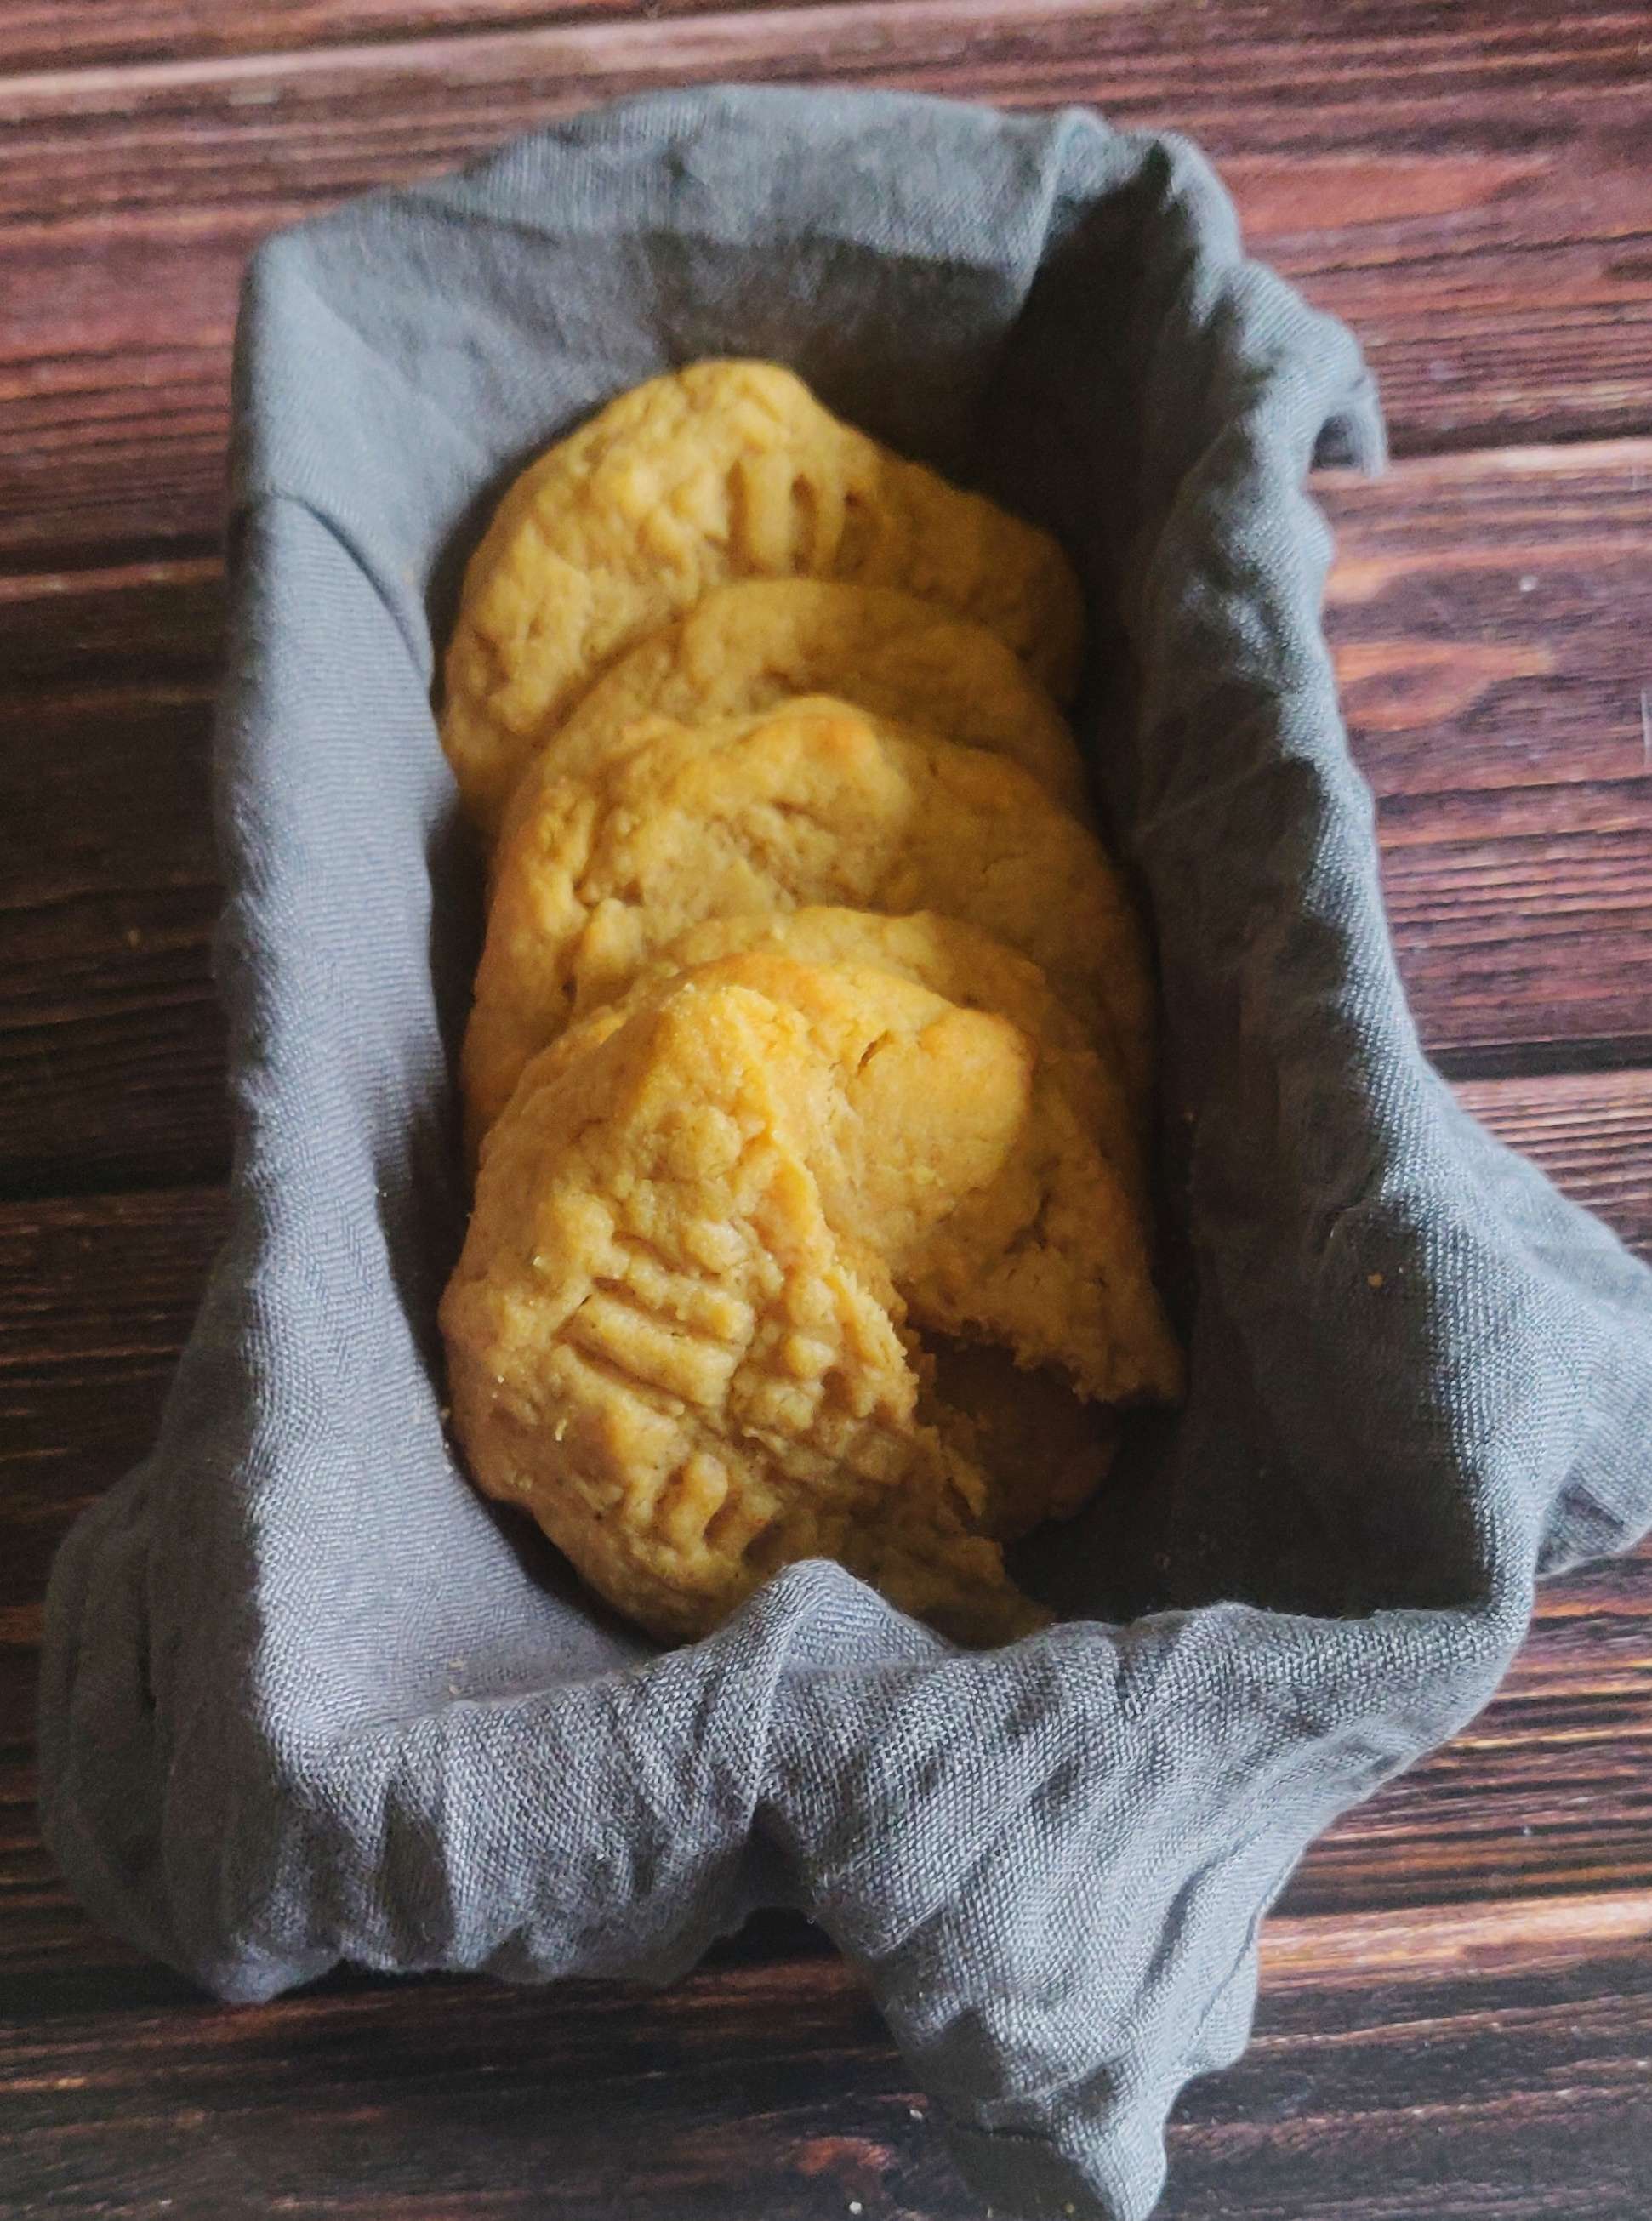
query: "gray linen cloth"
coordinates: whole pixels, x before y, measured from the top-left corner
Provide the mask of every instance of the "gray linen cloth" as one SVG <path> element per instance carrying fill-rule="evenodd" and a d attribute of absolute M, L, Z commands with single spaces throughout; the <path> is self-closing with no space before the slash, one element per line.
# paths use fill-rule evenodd
<path fill-rule="evenodd" d="M 1368 794 L 1349 758 L 1318 613 L 1329 540 L 1302 487 L 1314 456 L 1375 463 L 1381 441 L 1372 389 L 1350 337 L 1242 253 L 1229 201 L 1192 148 L 1073 114 L 1025 120 L 919 99 L 729 90 L 641 99 L 561 123 L 456 178 L 366 199 L 272 241 L 253 260 L 241 328 L 234 646 L 218 738 L 236 1148 L 233 1226 L 148 1460 L 73 1530 L 50 1587 L 44 1697 L 44 1803 L 51 1845 L 93 1912 L 227 1999 L 260 1999 L 335 1965 L 668 1978 L 761 1903 L 806 1908 L 866 1976 L 978 2193 L 1002 2215 L 1146 2215 L 1161 2189 L 1166 2112 L 1187 2078 L 1236 2057 L 1253 2013 L 1258 1923 L 1315 1831 L 1466 1721 L 1492 1692 L 1527 1627 L 1536 1573 L 1625 1545 L 1652 1517 L 1652 1283 L 1610 1235 L 1467 1119 L 1420 1054 L 1383 923 Z M 1162 1134 L 1192 1387 L 1091 1514 L 1031 1567 L 1067 1617 L 1001 1654 L 959 1654 L 829 1562 L 790 1568 L 711 1640 L 661 1655 L 594 1605 L 538 1540 L 472 1492 L 446 1444 L 434 1308 L 461 1230 L 449 1069 L 476 946 L 479 889 L 429 707 L 435 656 L 462 554 L 509 473 L 607 397 L 673 364 L 731 352 L 786 360 L 839 411 L 1055 527 L 1085 575 L 1096 615 L 1094 675 L 1079 720 L 1114 839 L 1141 877 L 1162 962 L 1167 1031 Z"/>

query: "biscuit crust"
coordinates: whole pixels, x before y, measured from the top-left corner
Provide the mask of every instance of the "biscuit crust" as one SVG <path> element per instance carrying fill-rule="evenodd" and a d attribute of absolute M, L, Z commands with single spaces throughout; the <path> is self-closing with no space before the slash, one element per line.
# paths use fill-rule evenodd
<path fill-rule="evenodd" d="M 1084 766 L 1070 729 L 1051 698 L 1019 659 L 989 630 L 906 592 L 804 579 L 743 582 L 722 588 L 623 654 L 533 754 L 511 793 L 499 834 L 502 845 L 534 810 L 547 785 L 601 760 L 641 719 L 656 716 L 690 724 L 753 715 L 801 696 L 829 695 L 898 724 L 910 725 L 1016 761 L 1076 815 L 1088 812 Z"/>
<path fill-rule="evenodd" d="M 491 836 L 528 755 L 615 658 L 717 587 L 735 579 L 803 576 L 898 588 L 986 627 L 1061 701 L 1071 696 L 1081 654 L 1082 601 L 1071 566 L 1050 535 L 890 451 L 829 414 L 793 373 L 769 362 L 716 361 L 693 365 L 628 391 L 528 467 L 507 492 L 469 565 L 446 665 L 442 739 L 472 816 Z"/>
<path fill-rule="evenodd" d="M 577 1016 L 623 992 L 642 967 L 683 933 L 710 918 L 767 915 L 817 904 L 896 914 L 932 909 L 977 926 L 1040 966 L 1055 993 L 1115 1058 L 1132 1100 L 1144 1090 L 1151 1054 L 1152 992 L 1142 935 L 1117 877 L 1093 836 L 1017 766 L 977 750 L 898 729 L 842 704 L 816 697 L 748 720 L 691 727 L 646 720 L 628 745 L 579 778 L 550 783 L 500 860 L 461 1068 L 472 1142 L 500 1114 L 529 1060 Z"/>

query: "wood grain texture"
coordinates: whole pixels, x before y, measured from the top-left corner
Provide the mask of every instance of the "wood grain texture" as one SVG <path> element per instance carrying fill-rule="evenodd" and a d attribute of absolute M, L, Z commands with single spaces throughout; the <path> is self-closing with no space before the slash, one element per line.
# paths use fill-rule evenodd
<path fill-rule="evenodd" d="M 1357 757 L 1378 793 L 1386 889 L 1401 964 L 1428 1044 L 1452 1071 L 1652 1060 L 1652 776 L 1647 748 L 1652 662 L 1643 615 L 1652 543 L 1652 441 L 1409 459 L 1373 485 L 1330 477 L 1323 490 L 1341 541 L 1329 614 Z M 0 580 L 0 711 L 26 743 L 0 755 L 0 869 L 12 892 L 0 918 L 0 1192 L 182 1182 L 216 1177 L 228 1161 L 220 1025 L 208 970 L 216 898 L 207 790 L 208 741 L 221 588 L 210 557 Z"/>
<path fill-rule="evenodd" d="M 25 742 L 0 753 L 0 879 L 8 892 L 0 915 L 0 1186 L 16 1192 L 219 1177 L 228 1162 L 222 1023 L 210 976 L 211 939 L 220 900 L 207 786 L 211 679 L 198 674 L 14 693 L 1 712 Z"/>
<path fill-rule="evenodd" d="M 186 2221 L 981 2221 L 944 2157 L 936 2125 L 853 1978 L 800 1921 L 761 1919 L 661 1997 L 586 1984 L 545 1993 L 343 1975 L 256 2011 L 224 2011 L 91 1927 L 47 1860 L 34 1822 L 34 1693 L 46 1565 L 70 1518 L 147 1448 L 227 1214 L 222 1039 L 207 968 L 216 895 L 207 796 L 229 335 L 240 261 L 265 231 L 360 187 L 433 172 L 535 123 L 620 91 L 729 75 L 918 86 L 1029 107 L 1095 100 L 1121 121 L 1192 129 L 1220 160 L 1256 246 L 1361 332 L 1406 460 L 1384 485 L 1325 484 L 1342 547 L 1329 618 L 1358 754 L 1376 791 L 1397 943 L 1427 1037 L 1474 1110 L 1652 1255 L 1652 677 L 1645 583 L 1652 546 L 1652 126 L 1645 95 L 1652 10 L 1506 0 L 850 0 L 783 9 L 675 0 L 0 0 L 0 2216 Z M 1652 2074 L 1652 1548 L 1550 1583 L 1504 1692 L 1462 1736 L 1340 1823 L 1309 1855 L 1264 1936 L 1264 1993 L 1252 2050 L 1178 2105 L 1163 2221 L 1646 2221 Z"/>
<path fill-rule="evenodd" d="M 48 1558 L 69 1519 L 143 1454 L 157 1429 L 164 1392 L 203 1292 L 210 1259 L 228 1225 L 228 1201 L 219 1189 L 197 1189 L 0 1206 L 0 1612 L 21 1613 L 41 1598 Z M 5 1623 L 14 1638 L 28 1630 L 16 1619 Z"/>
<path fill-rule="evenodd" d="M 343 45 L 391 42 L 452 34 L 472 35 L 584 21 L 640 28 L 676 16 L 728 12 L 719 0 L 566 0 L 548 8 L 542 0 L 485 0 L 471 6 L 460 0 L 268 0 L 228 10 L 203 4 L 203 0 L 133 0 L 116 9 L 104 0 L 0 0 L 0 52 L 14 73 L 58 70 L 70 53 L 77 67 L 309 52 Z"/>
<path fill-rule="evenodd" d="M 0 2093 L 9 2127 L 0 2173 L 38 2212 L 206 2221 L 297 2215 L 304 2221 L 448 2221 L 470 2213 L 530 2221 L 744 2220 L 981 2221 L 944 2156 L 937 2126 L 851 1976 L 790 1925 L 765 1924 L 672 1990 L 653 1998 L 590 1984 L 534 1993 L 443 1980 L 396 1985 L 347 1978 L 265 2007 L 234 2011 L 201 2002 L 167 1975 L 99 1949 L 0 1993 Z M 1335 1923 L 1276 1923 L 1253 2045 L 1238 2066 L 1186 2092 L 1172 2119 L 1167 2221 L 1643 2221 L 1652 1948 L 1633 1937 L 1597 1942 L 1586 1956 L 1520 1968 L 1424 1957 L 1408 1974 L 1406 1924 L 1392 1919 L 1385 1951 L 1367 1929 L 1361 1974 L 1349 1981 Z"/>
<path fill-rule="evenodd" d="M 21 74 L 109 65 L 303 54 L 326 48 L 589 23 L 637 32 L 678 17 L 742 11 L 712 0 L 255 0 L 230 12 L 197 0 L 131 0 L 116 10 L 104 0 L 0 0 L 0 52 L 11 72 Z M 1604 19 L 1623 28 L 1638 20 L 1633 6 L 1545 8 L 1536 0 L 1467 0 L 1452 9 L 1449 20 L 1418 3 L 1385 5 L 1375 0 L 1342 0 L 1334 11 L 1311 6 L 1307 0 L 1248 0 L 1225 8 L 1220 27 L 1185 0 L 1117 0 L 1117 23 L 1105 35 L 1117 47 L 1182 57 L 1242 41 L 1255 47 L 1292 50 L 1349 97 L 1374 77 L 1373 61 L 1406 37 L 1426 40 L 1417 58 L 1467 72 L 1477 55 L 1497 47 L 1505 61 L 1532 63 L 1568 53 L 1580 22 Z"/>
<path fill-rule="evenodd" d="M 96 566 L 66 572 L 26 575 L 0 573 L 0 685 L 25 749 L 34 690 L 55 681 L 71 691 L 89 681 L 104 691 L 129 684 L 139 689 L 185 682 L 195 694 L 212 681 L 224 612 L 222 566 L 216 554 Z"/>
<path fill-rule="evenodd" d="M 1652 1076 L 1644 1072 L 1625 1071 L 1460 1082 L 1455 1092 L 1465 1108 L 1517 1150 L 1536 1161 L 1562 1191 L 1602 1217 L 1636 1252 L 1652 1259 Z"/>
<path fill-rule="evenodd" d="M 208 541 L 218 528 L 230 326 L 240 265 L 266 229 L 364 187 L 438 171 L 508 135 L 613 93 L 726 77 L 910 86 L 1032 107 L 1090 101 L 1122 122 L 1194 131 L 1223 166 L 1255 243 L 1322 304 L 1349 318 L 1368 346 L 1401 449 L 1647 430 L 1652 416 L 1644 364 L 1652 316 L 1652 179 L 1647 162 L 1643 15 L 1624 8 L 1339 7 L 1334 15 L 1270 0 L 1212 11 L 1198 0 L 841 0 L 841 4 L 638 16 L 598 6 L 395 42 L 330 43 L 331 11 L 254 9 L 248 36 L 286 15 L 294 51 L 218 54 L 224 30 L 171 22 L 193 58 L 98 69 L 49 67 L 0 82 L 0 561 L 34 570 Z"/>
<path fill-rule="evenodd" d="M 1463 1049 L 1567 1057 L 1561 1044 L 1611 1036 L 1637 1045 L 1652 1028 L 1652 654 L 1646 635 L 1644 577 L 1652 548 L 1652 441 L 1586 445 L 1408 460 L 1385 483 L 1328 482 L 1322 491 L 1341 545 L 1327 617 L 1356 752 L 1380 799 L 1385 892 L 1406 983 L 1429 1043 L 1450 1061 Z"/>
<path fill-rule="evenodd" d="M 1329 585 L 1327 613 L 1346 716 L 1379 796 L 1393 802 L 1550 785 L 1618 788 L 1652 806 L 1652 754 L 1646 707 L 1652 672 L 1645 581 L 1652 561 L 1652 438 L 1607 443 L 1530 447 L 1401 460 L 1379 479 L 1322 472 L 1315 489 L 1337 537 L 1337 560 Z"/>

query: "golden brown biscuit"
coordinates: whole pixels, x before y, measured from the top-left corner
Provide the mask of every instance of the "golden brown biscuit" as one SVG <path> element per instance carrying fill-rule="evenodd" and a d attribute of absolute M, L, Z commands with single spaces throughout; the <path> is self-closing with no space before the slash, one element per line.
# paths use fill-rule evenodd
<path fill-rule="evenodd" d="M 1105 1402 L 1173 1392 L 1162 1313 L 1152 1285 L 1142 1215 L 1125 1175 L 1093 1127 L 1091 1077 L 1079 1056 L 1049 1048 L 1004 1011 L 966 1008 L 875 961 L 819 960 L 761 944 L 693 965 L 652 967 L 623 999 L 591 1013 L 535 1059 L 521 1085 L 548 1086 L 648 1010 L 663 1007 L 690 983 L 705 992 L 737 985 L 801 1016 L 811 1043 L 836 1071 L 856 1059 L 851 1097 L 860 1124 L 832 1128 L 841 1152 L 872 1149 L 884 1154 L 818 1170 L 860 1202 L 834 1207 L 834 1223 L 868 1240 L 888 1259 L 920 1324 L 945 1335 L 1004 1342 L 1021 1367 L 1058 1366 L 1089 1396 Z M 974 1103 L 931 1102 L 910 1085 L 915 1067 L 882 1061 L 903 1035 L 947 1014 L 991 1018 L 1015 1036 L 1025 1114 L 1017 1135 L 1017 1173 L 973 1185 L 919 1249 L 897 1238 L 884 1180 L 899 1195 L 926 1188 L 929 1174 L 909 1168 L 930 1149 L 929 1121 L 955 1145 L 978 1114 L 996 1130 L 1007 1122 L 1005 1080 L 984 1069 Z M 1075 1289 L 1051 1284 L 1052 1258 L 1064 1269 L 1077 1254 L 1094 1261 L 1101 1278 Z M 935 1084 L 970 1085 L 966 1067 L 936 1073 Z M 973 936 L 979 950 L 1007 956 L 984 936 Z"/>
<path fill-rule="evenodd" d="M 797 697 L 826 693 L 884 717 L 1017 761 L 1070 809 L 1083 815 L 1089 809 L 1084 769 L 1073 737 L 1055 704 L 1017 656 L 987 629 L 901 591 L 786 578 L 726 585 L 630 650 L 601 678 L 535 751 L 511 793 L 499 837 L 507 842 L 551 780 L 576 776 L 615 748 L 640 719 L 656 715 L 691 724 L 752 715 Z"/>
<path fill-rule="evenodd" d="M 685 972 L 736 954 L 775 955 L 804 965 L 850 965 L 892 973 L 957 1004 L 1006 1017 L 1039 1044 L 1042 1062 L 1139 1203 L 1145 1187 L 1139 1121 L 1111 1059 L 1101 1054 L 1091 1033 L 1056 997 L 1038 966 L 973 926 L 929 910 L 895 916 L 823 905 L 771 915 L 711 918 L 679 936 L 643 968 L 624 996 L 598 1013 L 610 1031 Z M 590 1042 L 588 1023 L 560 1041 Z"/>
<path fill-rule="evenodd" d="M 615 998 L 664 947 L 701 920 L 829 904 L 898 913 L 929 908 L 973 923 L 1032 959 L 1084 1025 L 1107 1031 L 1129 1090 L 1139 1098 L 1148 1060 L 1152 995 L 1140 929 L 1099 845 L 1020 768 L 982 752 L 899 730 L 841 704 L 814 697 L 754 719 L 688 729 L 654 720 L 643 742 L 593 768 L 589 777 L 550 784 L 500 860 L 462 1066 L 471 1136 L 475 1138 L 497 1117 L 528 1060 L 579 1012 Z"/>
<path fill-rule="evenodd" d="M 620 654 L 718 586 L 735 579 L 803 575 L 899 588 L 986 626 L 1064 700 L 1075 680 L 1081 644 L 1082 603 L 1071 567 L 1050 536 L 890 452 L 827 412 L 792 373 L 770 363 L 735 361 L 699 363 L 627 392 L 529 467 L 508 491 L 469 566 L 447 664 L 442 739 L 472 815 L 491 834 L 532 743 L 561 721 L 585 687 Z"/>
<path fill-rule="evenodd" d="M 694 1635 L 712 1627 L 780 1563 L 821 1553 L 840 1557 L 904 1605 L 967 1639 L 996 1640 L 1033 1623 L 984 1529 L 1019 1523 L 938 1415 L 907 1320 L 1007 1347 L 1023 1364 L 1060 1363 L 1085 1393 L 1110 1398 L 1175 1393 L 1180 1361 L 1149 1284 L 1139 1225 L 1111 1168 L 1041 1072 L 1038 1047 L 1004 1018 L 959 1008 L 891 973 L 748 954 L 685 974 L 611 1031 L 606 1012 L 535 1066 L 489 1143 L 466 1249 L 441 1307 L 457 1428 L 479 1482 L 491 1494 L 523 1504 L 603 1594 L 660 1635 Z"/>
<path fill-rule="evenodd" d="M 985 1491 L 917 1416 L 919 1381 L 901 1336 L 887 1276 L 831 1228 L 807 1158 L 810 1106 L 793 1107 L 787 1083 L 808 1060 L 801 1024 L 749 992 L 686 988 L 663 1010 L 645 1012 L 541 1088 L 529 1079 L 491 1146 L 465 1250 L 441 1307 L 455 1426 L 475 1477 L 486 1492 L 528 1510 L 592 1586 L 622 1611 L 666 1640 L 709 1631 L 779 1565 L 810 1555 L 832 1555 L 962 1635 L 1015 1631 L 1024 1622 L 995 1544 L 975 1533 L 972 1498 Z M 913 1558 L 923 1578 L 917 1590 L 903 1574 Z"/>
<path fill-rule="evenodd" d="M 715 919 L 689 931 L 643 970 L 628 993 L 571 1028 L 534 1061 L 535 1083 L 540 1085 L 660 998 L 688 972 L 715 979 L 720 960 L 735 956 L 780 957 L 797 964 L 873 968 L 922 985 L 954 1004 L 1006 1017 L 1038 1045 L 1040 1082 L 1060 1091 L 1119 1179 L 1128 1198 L 1147 1224 L 1145 1182 L 1136 1120 L 1110 1062 L 1099 1056 L 1076 1018 L 1058 1002 L 1037 967 L 968 925 L 928 912 L 898 917 L 817 906 L 767 918 Z M 917 1363 L 931 1414 L 946 1440 L 988 1476 L 992 1495 L 982 1523 L 998 1540 L 1013 1540 L 1047 1519 L 1070 1517 L 1087 1499 L 1112 1461 L 1118 1424 L 1112 1411 L 1076 1395 L 1064 1366 L 1025 1367 L 1000 1348 L 928 1332 Z"/>

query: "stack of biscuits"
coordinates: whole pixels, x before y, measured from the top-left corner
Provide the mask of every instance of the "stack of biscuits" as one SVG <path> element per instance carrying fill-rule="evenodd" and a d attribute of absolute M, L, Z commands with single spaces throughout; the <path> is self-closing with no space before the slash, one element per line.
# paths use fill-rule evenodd
<path fill-rule="evenodd" d="M 835 420 L 790 372 L 761 362 L 705 362 L 636 388 L 536 460 L 508 491 L 470 566 L 446 667 L 442 741 L 489 854 L 489 922 L 461 1065 L 475 1208 L 442 1311 L 455 1431 L 478 1485 L 530 1513 L 602 1597 L 663 1640 L 706 1633 L 783 1564 L 829 1555 L 958 1641 L 1008 1640 L 1043 1617 L 1005 1571 L 1004 1544 L 1084 1503 L 1105 1472 L 1121 1408 L 1176 1396 L 1181 1361 L 1153 1283 L 1142 1161 L 1154 1001 L 1141 929 L 1088 819 L 1081 764 L 1063 715 L 1082 652 L 1078 583 L 1050 537 Z"/>

